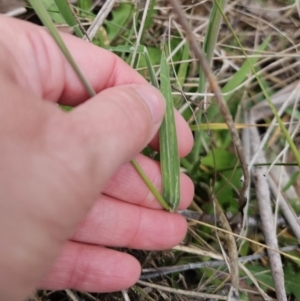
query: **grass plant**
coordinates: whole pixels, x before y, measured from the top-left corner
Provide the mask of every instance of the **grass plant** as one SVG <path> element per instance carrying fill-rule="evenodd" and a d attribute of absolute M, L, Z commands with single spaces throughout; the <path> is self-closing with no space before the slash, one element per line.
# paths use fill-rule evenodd
<path fill-rule="evenodd" d="M 46 10 L 43 4 L 38 0 L 28 0 L 41 20 L 47 28 L 61 50 L 77 75 L 83 85 L 91 97 L 95 96 L 96 93 L 83 74 L 71 55 L 60 36 L 57 29 L 52 22 L 50 16 Z M 167 204 L 171 201 L 170 200 L 166 201 L 151 182 L 141 168 L 138 163 L 134 158 L 132 161 L 133 165 L 145 183 L 161 205 L 167 210 L 171 210 L 176 209 L 179 203 L 179 196 L 177 193 L 177 198 L 175 203 L 171 207 Z M 164 186 L 170 191 L 172 191 L 172 187 L 169 185 L 176 185 L 176 183 L 168 183 Z M 179 169 L 178 167 L 177 175 L 177 189 L 179 189 Z M 64 10 L 70 6 L 59 5 L 58 8 Z M 173 127 L 175 127 L 175 122 L 173 119 Z M 176 136 L 176 131 L 175 134 L 173 132 L 173 136 Z M 166 131 L 163 136 L 167 135 Z M 168 194 L 165 195 L 169 196 Z"/>
<path fill-rule="evenodd" d="M 296 4 L 284 1 L 262 2 L 251 1 L 247 7 L 243 1 L 229 2 L 219 0 L 202 2 L 184 1 L 181 6 L 186 20 L 193 32 L 192 40 L 182 28 L 182 18 L 174 18 L 172 2 L 153 0 L 149 2 L 140 1 L 137 7 L 133 1 L 116 3 L 94 38 L 92 42 L 116 53 L 135 68 L 156 87 L 161 89 L 167 101 L 168 113 L 160 133 L 161 155 L 153 157 L 161 161 L 164 186 L 162 194 L 151 190 L 165 209 L 175 211 L 179 201 L 179 168 L 190 176 L 195 184 L 195 197 L 189 209 L 179 213 L 187 217 L 189 222 L 189 231 L 183 245 L 166 252 L 131 251 L 143 264 L 143 279 L 127 292 L 130 300 L 198 300 L 202 299 L 223 300 L 252 300 L 256 297 L 260 300 L 300 300 L 299 285 L 300 254 L 298 249 L 300 225 L 289 218 L 280 203 L 288 204 L 289 214 L 296 217 L 300 214 L 300 158 L 299 154 L 300 142 L 297 130 L 299 123 L 299 64 L 297 46 L 300 40 L 296 34 L 299 17 Z M 61 25 L 63 20 L 82 38 L 101 7 L 97 1 L 81 0 L 71 4 L 69 0 L 42 0 L 49 12 L 46 17 L 41 14 L 41 1 L 29 0 L 31 4 L 60 45 L 60 38 L 54 25 Z M 174 124 L 173 108 L 174 104 L 187 121 L 194 132 L 195 146 L 191 155 L 179 161 Z M 202 47 L 215 78 L 215 85 L 220 88 L 221 96 L 233 122 L 229 124 L 220 111 L 220 107 L 213 92 L 215 88 L 205 76 L 203 67 L 197 59 L 192 43 Z M 260 220 L 261 213 L 259 190 L 271 191 L 272 195 L 262 202 L 269 202 L 271 213 L 268 231 L 273 233 L 275 238 L 270 243 L 266 235 L 265 225 Z M 93 294 L 75 292 L 72 298 L 91 300 L 122 300 L 122 294 Z M 250 174 L 258 174 L 265 180 L 263 185 L 252 176 L 252 185 L 245 189 L 246 199 L 240 189 L 245 166 Z M 34 301 L 62 301 L 69 292 L 39 292 Z M 271 252 L 283 255 L 279 259 L 284 277 L 280 280 L 270 267 Z M 232 126 L 242 139 L 244 162 L 240 163 L 236 154 L 236 140 L 231 138 Z M 70 57 L 70 61 L 91 96 L 94 92 Z M 135 167 L 150 189 L 152 184 L 134 160 Z M 161 47 L 168 41 L 168 57 L 162 55 Z M 281 283 L 281 292 L 285 291 L 284 296 L 277 292 L 279 279 Z M 61 44 L 62 51 L 68 56 L 68 50 Z M 152 284 L 144 280 L 153 277 Z M 149 5 L 149 10 L 143 10 L 145 4 Z M 259 174 L 259 170 L 264 170 L 265 174 Z M 278 244 L 275 250 L 272 243 Z"/>

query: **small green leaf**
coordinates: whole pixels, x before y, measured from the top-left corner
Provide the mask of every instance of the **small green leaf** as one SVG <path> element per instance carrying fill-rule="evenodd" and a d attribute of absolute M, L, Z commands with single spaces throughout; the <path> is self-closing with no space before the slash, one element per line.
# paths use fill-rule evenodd
<path fill-rule="evenodd" d="M 214 150 L 207 153 L 207 155 L 201 158 L 201 164 L 208 167 L 214 168 L 219 171 L 224 169 L 229 167 L 227 166 L 234 166 L 237 162 L 237 157 L 233 154 L 226 150 L 221 148 L 217 148 L 219 149 L 214 149 Z"/>
<path fill-rule="evenodd" d="M 179 68 L 177 76 L 179 84 L 181 87 L 185 83 L 188 71 L 188 66 L 190 65 L 186 62 L 183 62 L 187 60 L 188 60 L 190 53 L 190 48 L 188 43 L 186 42 L 184 46 L 181 60 L 183 61 L 179 66 Z"/>

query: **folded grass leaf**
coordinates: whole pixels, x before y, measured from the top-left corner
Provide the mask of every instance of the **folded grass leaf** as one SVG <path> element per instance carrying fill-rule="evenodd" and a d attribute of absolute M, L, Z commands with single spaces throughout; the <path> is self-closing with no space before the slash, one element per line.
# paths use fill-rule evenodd
<path fill-rule="evenodd" d="M 164 52 L 163 51 L 161 59 L 161 72 L 160 76 L 161 84 L 161 91 L 166 101 L 166 113 L 159 132 L 160 138 L 160 154 L 163 189 L 163 198 L 167 201 L 170 206 L 172 211 L 176 211 L 180 200 L 180 186 L 179 182 L 180 170 L 180 162 L 178 149 L 177 138 L 174 114 L 174 110 L 168 66 Z"/>

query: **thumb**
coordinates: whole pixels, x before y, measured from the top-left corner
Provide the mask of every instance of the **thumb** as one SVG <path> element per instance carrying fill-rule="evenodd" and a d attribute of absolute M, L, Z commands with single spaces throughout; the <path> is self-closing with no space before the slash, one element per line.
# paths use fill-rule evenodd
<path fill-rule="evenodd" d="M 72 130 L 71 129 L 73 139 L 78 143 L 85 154 L 83 155 L 88 162 L 84 162 L 87 168 L 93 168 L 90 171 L 91 177 L 98 180 L 97 187 L 102 187 L 122 164 L 130 160 L 146 146 L 157 132 L 159 128 L 163 118 L 165 110 L 165 103 L 162 95 L 157 89 L 148 84 L 141 85 L 132 85 L 120 86 L 104 90 L 88 101 L 78 107 L 70 114 Z"/>

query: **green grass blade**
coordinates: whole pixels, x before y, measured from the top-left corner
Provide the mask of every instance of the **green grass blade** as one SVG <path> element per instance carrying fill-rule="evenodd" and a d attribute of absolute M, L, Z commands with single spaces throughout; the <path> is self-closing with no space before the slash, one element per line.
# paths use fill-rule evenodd
<path fill-rule="evenodd" d="M 149 179 L 138 163 L 134 158 L 131 162 L 134 167 L 138 173 L 152 193 L 163 207 L 165 209 L 169 211 L 170 210 L 170 206 L 169 205 L 161 195 Z"/>
<path fill-rule="evenodd" d="M 219 10 L 223 11 L 225 7 L 226 3 L 226 0 L 215 0 L 214 3 L 210 16 L 209 23 L 203 46 L 203 49 L 206 55 L 206 58 L 210 64 L 213 57 L 215 47 L 219 33 L 220 26 L 222 21 L 222 14 Z"/>
<path fill-rule="evenodd" d="M 223 11 L 226 3 L 226 0 L 215 0 L 213 6 L 210 16 L 209 22 L 208 26 L 203 45 L 203 50 L 206 56 L 208 62 L 209 62 L 210 65 L 214 54 L 214 51 L 217 40 L 219 33 L 220 26 L 222 21 L 222 15 L 220 11 L 220 10 L 221 10 Z M 198 91 L 200 93 L 204 93 L 205 91 L 205 87 L 206 79 L 203 71 L 201 69 L 200 72 Z M 216 2 L 218 2 L 220 6 L 218 6 Z"/>
<path fill-rule="evenodd" d="M 65 22 L 65 21 L 62 15 L 59 11 L 57 6 L 54 1 L 55 0 L 41 0 L 41 1 L 46 9 L 51 18 L 55 24 L 64 24 Z"/>
<path fill-rule="evenodd" d="M 212 58 L 214 54 L 214 50 L 219 33 L 220 26 L 222 21 L 222 15 L 220 11 L 224 9 L 227 0 L 215 0 L 213 6 L 210 16 L 209 22 L 203 45 L 203 50 L 206 56 L 208 63 L 211 64 Z M 202 132 L 195 132 L 195 139 L 194 146 L 190 155 L 190 159 L 191 157 L 194 164 L 199 160 L 199 155 L 201 147 L 201 142 Z M 198 92 L 202 94 L 205 92 L 206 80 L 205 75 L 202 69 L 200 69 L 200 74 L 199 81 Z M 196 116 L 197 125 L 201 123 L 202 115 L 201 109 Z M 217 2 L 219 3 L 220 10 L 218 9 Z"/>
<path fill-rule="evenodd" d="M 187 61 L 189 58 L 190 54 L 190 50 L 189 43 L 186 42 L 183 49 L 182 54 L 181 60 L 182 62 L 180 63 L 177 75 L 177 83 L 180 88 L 181 90 L 187 78 L 189 67 L 189 63 L 184 61 Z M 178 96 L 174 97 L 174 106 L 178 109 L 183 102 L 181 101 L 182 97 L 181 96 Z"/>
<path fill-rule="evenodd" d="M 47 28 L 55 41 L 76 73 L 82 83 L 91 97 L 96 94 L 94 90 L 85 77 L 71 55 L 68 49 L 61 38 L 47 11 L 43 5 L 39 0 L 29 0 L 30 4 L 34 9 L 36 13 Z M 142 170 L 142 169 L 135 160 L 130 161 L 138 171 L 140 175 L 149 189 L 165 209 L 170 210 L 168 205 L 155 187 L 147 177 L 145 173 Z"/>
<path fill-rule="evenodd" d="M 178 81 L 181 88 L 185 82 L 187 76 L 189 63 L 185 62 L 182 62 L 179 67 L 179 69 L 177 75 Z M 190 50 L 189 43 L 186 42 L 184 46 L 181 60 L 184 61 L 188 60 L 190 54 Z"/>
<path fill-rule="evenodd" d="M 74 15 L 74 13 L 70 7 L 71 4 L 66 0 L 54 0 L 60 12 L 64 18 L 66 22 L 69 26 L 73 28 L 76 34 L 79 38 L 82 38 L 84 35 L 76 18 Z"/>
<path fill-rule="evenodd" d="M 87 11 L 92 7 L 93 3 L 93 1 L 91 0 L 78 0 L 78 6 L 83 10 Z M 59 0 L 57 1 L 61 1 L 63 0 Z"/>
<path fill-rule="evenodd" d="M 134 6 L 130 3 L 119 3 L 118 8 L 115 9 L 111 11 L 111 15 L 112 19 L 110 21 L 108 20 L 105 21 L 105 25 L 107 26 L 107 30 L 108 40 L 111 42 L 117 38 L 123 31 L 126 27 L 126 25 L 131 19 L 133 15 L 134 11 Z"/>
<path fill-rule="evenodd" d="M 180 162 L 178 149 L 177 138 L 174 114 L 174 110 L 168 66 L 164 52 L 163 51 L 161 59 L 161 72 L 160 76 L 161 82 L 161 91 L 166 101 L 166 113 L 160 129 L 160 156 L 162 177 L 163 189 L 163 197 L 168 203 L 173 211 L 176 211 L 180 201 L 180 185 L 179 181 L 180 173 Z"/>
<path fill-rule="evenodd" d="M 147 67 L 149 74 L 151 84 L 158 89 L 159 89 L 159 85 L 156 77 L 154 69 L 151 62 L 150 57 L 148 53 L 147 49 L 145 46 L 145 50 L 144 54 Z"/>
<path fill-rule="evenodd" d="M 91 96 L 95 95 L 95 93 L 93 89 L 81 71 L 72 57 L 68 49 L 65 45 L 49 15 L 43 4 L 38 0 L 29 0 L 30 5 L 33 7 L 36 13 L 47 28 L 59 47 L 74 70 L 87 91 L 88 91 L 89 95 Z"/>
<path fill-rule="evenodd" d="M 146 47 L 142 45 L 139 45 L 136 50 L 136 53 L 139 54 L 144 55 L 147 67 L 149 74 L 151 84 L 155 87 L 159 89 L 159 85 L 156 77 L 154 69 L 152 65 L 150 57 Z M 118 45 L 120 46 L 113 47 L 109 47 L 105 48 L 107 49 L 114 52 L 129 53 L 133 51 L 134 50 L 134 46 L 124 45 Z"/>
<path fill-rule="evenodd" d="M 226 84 L 222 89 L 222 93 L 228 93 L 230 93 L 224 96 L 224 101 L 228 101 L 232 95 L 233 94 L 228 92 L 230 92 L 243 83 L 243 82 L 251 72 L 251 66 L 253 66 L 258 62 L 259 58 L 259 54 L 266 49 L 266 48 L 269 44 L 272 36 L 268 36 L 264 41 L 257 49 L 254 53 L 254 57 L 248 58 L 248 61 L 245 61 L 243 65 L 241 67 L 232 77 Z"/>

